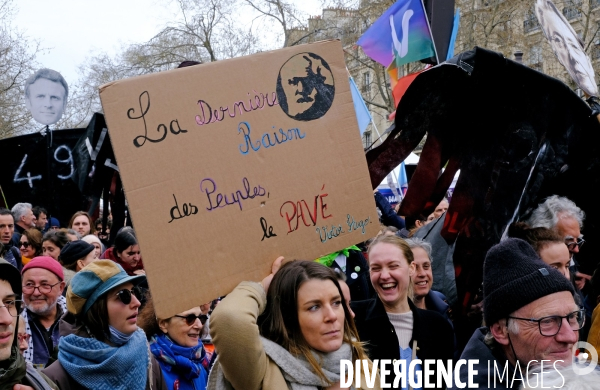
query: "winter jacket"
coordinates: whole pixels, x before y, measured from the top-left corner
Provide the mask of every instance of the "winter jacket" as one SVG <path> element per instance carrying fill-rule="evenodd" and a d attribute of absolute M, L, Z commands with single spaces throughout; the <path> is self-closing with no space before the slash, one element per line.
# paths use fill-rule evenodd
<path fill-rule="evenodd" d="M 18 248 L 12 245 L 12 240 L 10 243 L 3 246 L 0 245 L 1 252 L 0 254 L 0 258 L 4 258 L 8 262 L 20 271 L 21 271 L 23 267 L 21 254 Z"/>
<path fill-rule="evenodd" d="M 271 358 L 267 356 L 262 344 L 257 323 L 257 318 L 264 310 L 267 303 L 265 291 L 260 284 L 251 282 L 242 282 L 219 304 L 211 316 L 211 335 L 216 351 L 219 356 L 215 364 L 220 364 L 226 378 L 236 390 L 286 390 L 288 386 L 280 368 Z M 365 379 L 363 375 L 359 389 L 365 389 Z M 377 380 L 375 389 L 381 389 Z M 211 378 L 209 378 L 209 389 L 211 384 Z"/>
<path fill-rule="evenodd" d="M 429 311 L 430 310 L 435 311 L 441 315 L 453 326 L 450 316 L 451 310 L 448 304 L 445 296 L 441 292 L 430 290 L 428 294 L 425 297 L 425 305 Z"/>
<path fill-rule="evenodd" d="M 375 199 L 376 205 L 380 210 L 382 214 L 381 218 L 381 223 L 387 226 L 394 226 L 400 230 L 406 227 L 405 220 L 396 213 L 387 200 L 378 190 L 375 194 Z"/>
<path fill-rule="evenodd" d="M 47 368 L 43 370 L 44 374 L 54 381 L 60 390 L 89 390 L 74 380 L 64 369 L 58 360 Z M 146 384 L 146 390 L 168 390 L 163 378 L 160 367 L 154 356 L 151 356 L 152 372 L 151 376 Z"/>
<path fill-rule="evenodd" d="M 25 359 L 38 368 L 44 368 L 48 363 L 52 363 L 56 357 L 57 348 L 60 338 L 59 326 L 61 319 L 67 311 L 66 308 L 66 300 L 63 296 L 59 296 L 57 300 L 57 318 L 53 324 L 47 330 L 39 321 L 37 315 L 28 309 L 24 310 L 22 314 L 25 321 L 26 332 L 31 337 L 27 349 L 24 353 Z"/>
<path fill-rule="evenodd" d="M 48 377 L 41 373 L 37 370 L 29 363 L 27 362 L 26 375 L 24 379 L 21 384 L 25 385 L 30 386 L 35 390 L 43 390 L 58 389 L 57 385 L 51 381 Z"/>
<path fill-rule="evenodd" d="M 55 382 L 60 390 L 87 390 L 86 388 L 74 380 L 64 369 L 59 360 L 57 360 L 41 372 Z M 159 364 L 150 352 L 151 368 L 145 390 L 168 390 Z M 73 323 L 68 321 L 74 321 L 74 316 L 69 313 L 61 320 L 60 329 L 61 338 L 70 334 L 75 334 L 81 337 L 89 337 L 86 331 L 81 329 L 77 329 Z"/>
<path fill-rule="evenodd" d="M 495 389 L 518 389 L 523 382 L 519 372 L 517 372 L 513 383 L 512 379 L 515 372 L 515 368 L 507 360 L 503 353 L 500 349 L 493 350 L 483 341 L 488 331 L 488 327 L 482 327 L 476 330 L 464 349 L 460 359 L 478 359 L 480 363 L 473 367 L 477 372 L 472 382 L 477 385 L 480 390 Z M 463 365 L 460 369 L 459 379 L 462 384 L 466 384 L 469 378 L 467 365 Z M 457 386 L 455 377 L 455 385 L 447 390 L 452 390 L 456 388 L 465 388 Z M 498 373 L 498 372 L 505 377 L 501 381 Z M 506 373 L 503 372 L 505 367 L 508 368 Z"/>
<path fill-rule="evenodd" d="M 151 338 L 150 343 L 150 350 L 158 362 L 162 370 L 165 381 L 169 390 L 188 389 L 205 390 L 208 377 L 208 370 L 210 363 L 210 356 L 206 354 L 201 340 L 196 347 L 183 347 L 177 344 L 165 334 L 160 334 Z"/>
<path fill-rule="evenodd" d="M 366 301 L 351 302 L 351 307 L 355 314 L 354 320 L 359 333 L 360 341 L 365 343 L 370 360 L 380 359 L 388 359 L 394 361 L 400 359 L 400 347 L 394 327 L 390 321 L 381 300 L 377 297 Z M 454 334 L 451 326 L 441 315 L 433 311 L 416 308 L 412 302 L 408 299 L 409 307 L 413 314 L 413 333 L 408 346 L 412 347 L 415 340 L 417 350 L 416 355 L 418 359 L 441 359 L 445 361 L 453 358 L 454 342 Z M 437 376 L 432 376 L 429 383 L 437 383 Z M 395 376 L 392 372 L 388 383 L 393 383 Z"/>
<path fill-rule="evenodd" d="M 449 305 L 445 296 L 441 292 L 430 290 L 428 294 L 425 297 L 425 303 L 427 310 L 431 310 L 439 313 L 442 317 L 448 321 L 454 331 L 454 324 L 451 317 L 451 309 Z M 456 334 L 453 332 L 454 340 L 454 359 L 456 360 L 460 357 L 460 352 L 458 351 L 457 346 Z"/>
<path fill-rule="evenodd" d="M 128 264 L 124 262 L 116 255 L 114 246 L 106 250 L 100 257 L 100 259 L 108 259 L 113 261 L 118 264 L 126 271 L 128 275 L 133 276 L 137 274 L 133 273 L 138 270 L 144 270 L 144 266 L 141 258 L 135 267 L 133 267 Z"/>
<path fill-rule="evenodd" d="M 59 388 L 47 377 L 35 369 L 31 364 L 26 361 L 20 353 L 17 346 L 13 345 L 11 349 L 11 355 L 7 361 L 2 361 L 2 367 L 0 370 L 0 389 L 7 388 L 12 389 L 15 384 L 19 384 L 32 387 L 35 390 L 55 390 Z"/>
<path fill-rule="evenodd" d="M 366 300 L 371 298 L 374 294 L 372 286 L 370 282 L 369 273 L 369 266 L 361 251 L 355 250 L 349 250 L 349 255 L 346 259 L 346 268 L 345 272 L 346 278 L 346 283 L 349 288 L 352 301 Z M 339 269 L 341 272 L 341 267 L 334 261 L 330 268 L 335 269 Z"/>

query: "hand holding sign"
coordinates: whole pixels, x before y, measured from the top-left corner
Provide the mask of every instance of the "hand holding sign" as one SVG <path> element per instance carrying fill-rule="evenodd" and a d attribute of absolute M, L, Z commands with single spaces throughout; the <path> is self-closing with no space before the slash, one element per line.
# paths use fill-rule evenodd
<path fill-rule="evenodd" d="M 262 285 L 265 291 L 266 294 L 268 290 L 272 280 L 274 276 L 278 271 L 281 268 L 284 258 L 283 256 L 279 256 L 273 263 L 271 269 L 271 273 L 261 281 L 261 285 Z"/>

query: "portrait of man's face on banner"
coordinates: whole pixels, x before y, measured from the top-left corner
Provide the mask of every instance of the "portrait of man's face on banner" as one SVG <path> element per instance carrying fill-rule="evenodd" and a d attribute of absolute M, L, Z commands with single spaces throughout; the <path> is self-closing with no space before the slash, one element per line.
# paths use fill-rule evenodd
<path fill-rule="evenodd" d="M 34 119 L 39 123 L 45 125 L 51 125 L 59 121 L 62 116 L 67 102 L 68 94 L 68 86 L 65 80 L 61 74 L 53 70 L 44 68 L 39 70 L 27 79 L 25 86 L 25 102 Z"/>
<path fill-rule="evenodd" d="M 590 60 L 583 48 L 583 43 L 573 28 L 562 14 L 550 0 L 537 0 L 535 10 L 542 29 L 560 63 L 564 66 L 569 74 L 579 87 L 587 94 L 591 96 L 598 96 L 598 88 L 596 84 L 594 71 Z"/>

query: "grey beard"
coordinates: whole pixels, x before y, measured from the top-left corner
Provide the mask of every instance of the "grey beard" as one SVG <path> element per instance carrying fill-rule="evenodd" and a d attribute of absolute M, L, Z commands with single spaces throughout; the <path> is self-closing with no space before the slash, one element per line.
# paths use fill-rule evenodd
<path fill-rule="evenodd" d="M 31 312 L 39 316 L 44 317 L 49 316 L 56 306 L 57 302 L 57 299 L 50 303 L 49 303 L 47 299 L 45 302 L 47 307 L 43 308 L 37 307 L 33 308 L 32 305 L 26 304 L 27 309 Z"/>

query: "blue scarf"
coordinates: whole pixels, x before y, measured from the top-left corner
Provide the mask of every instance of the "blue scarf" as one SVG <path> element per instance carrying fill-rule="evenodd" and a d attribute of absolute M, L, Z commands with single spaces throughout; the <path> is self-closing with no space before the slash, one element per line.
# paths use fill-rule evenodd
<path fill-rule="evenodd" d="M 207 384 L 208 374 L 207 376 L 208 360 L 201 340 L 196 347 L 183 347 L 176 344 L 166 335 L 158 335 L 150 340 L 150 349 L 160 364 L 163 374 L 168 389 L 191 390 L 205 390 Z"/>
<path fill-rule="evenodd" d="M 109 332 L 110 330 L 109 340 L 118 347 L 123 345 L 129 341 L 133 335 L 135 333 L 129 334 L 130 335 L 121 332 L 115 328 L 109 325 Z"/>
<path fill-rule="evenodd" d="M 110 390 L 114 389 L 125 390 L 144 390 L 146 386 L 150 359 L 145 335 L 142 329 L 137 329 L 128 342 L 119 347 L 112 347 L 93 338 L 84 338 L 73 334 L 60 338 L 58 359 L 65 370 L 74 380 L 86 388 L 98 390 Z"/>

